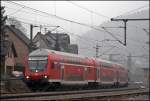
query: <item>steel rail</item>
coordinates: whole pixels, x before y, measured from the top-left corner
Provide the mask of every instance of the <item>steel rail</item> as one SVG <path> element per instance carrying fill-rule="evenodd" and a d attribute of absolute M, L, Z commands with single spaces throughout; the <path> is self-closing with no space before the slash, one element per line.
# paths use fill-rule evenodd
<path fill-rule="evenodd" d="M 105 91 L 93 92 L 89 93 L 91 92 L 78 93 L 74 93 L 64 94 L 66 93 L 60 94 L 55 94 L 42 96 L 44 95 L 39 96 L 25 97 L 19 98 L 19 96 L 14 98 L 4 99 L 5 100 L 59 100 L 74 99 L 79 99 L 90 98 L 88 99 L 93 98 L 105 98 L 119 96 L 127 95 L 131 95 L 142 94 L 140 95 L 144 94 L 148 94 L 149 92 L 148 90 L 142 89 L 135 89 L 133 90 L 129 89 L 131 90 L 127 90 L 123 91 L 125 90 L 111 91 Z"/>
<path fill-rule="evenodd" d="M 132 91 L 133 90 L 140 90 L 136 87 L 132 88 L 124 88 L 110 89 L 104 89 L 92 90 L 88 90 L 74 91 L 62 91 L 48 92 L 42 92 L 32 93 L 28 93 L 14 94 L 2 94 L 0 97 L 0 99 L 6 99 L 21 98 L 26 98 L 33 97 L 37 97 L 46 96 L 44 97 L 49 96 L 56 96 L 63 95 L 78 94 L 85 94 L 86 92 L 86 94 L 90 93 L 88 94 L 93 93 L 108 92 L 124 91 L 128 90 Z"/>

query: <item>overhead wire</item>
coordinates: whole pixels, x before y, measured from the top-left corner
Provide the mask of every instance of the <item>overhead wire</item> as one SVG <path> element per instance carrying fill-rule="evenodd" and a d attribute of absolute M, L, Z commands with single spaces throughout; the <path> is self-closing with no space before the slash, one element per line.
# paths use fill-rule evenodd
<path fill-rule="evenodd" d="M 104 15 L 97 12 L 91 10 L 85 7 L 79 5 L 71 1 L 67 1 L 70 3 L 76 6 L 89 12 L 99 16 L 102 17 L 104 17 L 108 19 L 112 19 L 109 17 Z"/>
<path fill-rule="evenodd" d="M 7 15 L 9 17 L 13 17 L 19 19 L 26 20 L 24 21 L 18 20 L 21 22 L 25 24 L 29 24 L 29 25 L 34 23 L 31 23 L 35 21 L 34 20 L 26 19 L 19 17 Z M 57 25 L 51 25 L 47 23 L 39 21 L 36 21 L 40 24 L 34 24 L 37 25 L 43 25 L 40 23 L 44 23 L 43 26 L 48 26 L 46 27 L 55 26 Z M 28 21 L 30 22 L 25 22 Z"/>
<path fill-rule="evenodd" d="M 31 8 L 17 3 L 15 3 L 11 1 L 11 3 L 19 5 L 27 8 L 30 9 L 37 11 L 44 14 L 49 15 L 53 17 L 55 17 L 62 20 L 68 21 L 72 23 L 74 23 L 85 26 L 92 28 L 96 30 L 106 32 L 105 30 L 100 30 L 100 29 L 86 24 L 77 22 L 76 21 L 72 21 L 58 16 L 47 13 L 42 11 Z M 117 39 L 118 40 L 118 38 L 116 38 L 115 36 L 110 33 L 109 33 L 113 38 L 114 36 L 116 40 Z"/>
<path fill-rule="evenodd" d="M 97 42 L 102 42 L 91 38 L 87 38 L 93 41 L 94 43 L 94 41 Z M 17 17 L 17 18 L 22 19 L 22 18 Z M 11 16 L 9 13 L 8 16 Z M 39 22 L 39 23 L 41 22 L 37 21 L 35 22 Z M 30 13 L 33 14 L 35 13 Z M 26 13 L 28 13 L 27 11 Z M 10 9 L 11 9 L 11 8 L 10 7 Z M 24 12 L 24 11 L 23 10 L 23 12 Z M 32 21 L 32 20 L 31 19 L 31 21 Z"/>
<path fill-rule="evenodd" d="M 72 33 L 63 28 L 63 27 L 60 26 L 61 29 L 63 29 L 64 31 L 70 34 L 75 36 L 78 37 L 83 40 L 84 39 L 84 43 L 86 42 L 87 45 L 89 45 L 89 43 L 91 43 L 92 40 L 88 40 L 86 38 L 82 37 L 82 36 Z M 28 22 L 21 21 L 19 20 L 19 22 L 24 23 L 24 24 L 28 24 L 29 25 L 32 24 L 31 22 L 32 20 L 29 20 L 30 21 L 30 23 Z M 27 19 L 24 19 L 19 17 L 15 17 L 19 19 L 27 20 Z M 46 27 L 51 27 L 52 25 L 50 25 Z M 8 16 L 8 17 L 12 17 L 12 16 Z M 42 26 L 46 26 L 46 25 L 42 25 Z M 40 21 L 39 23 L 41 23 Z M 93 42 L 95 42 L 93 41 Z M 40 26 L 40 25 L 39 25 Z M 94 43 L 93 43 L 94 44 Z"/>
<path fill-rule="evenodd" d="M 86 44 L 88 44 L 89 45 L 89 43 L 91 43 L 91 41 L 94 41 L 92 42 L 93 44 L 96 44 L 94 43 L 96 41 L 92 40 L 92 39 L 88 40 L 87 39 L 79 35 L 72 33 L 68 31 L 62 27 L 61 26 L 59 28 L 63 29 L 66 32 L 72 35 L 73 35 L 80 38 L 80 39 L 84 40 L 84 44 L 86 40 Z M 26 20 L 27 21 L 28 20 L 29 22 L 21 21 L 21 20 L 19 20 L 21 23 L 28 24 L 29 25 L 34 23 L 31 23 L 32 20 L 24 19 L 19 17 L 15 17 L 19 19 Z M 53 27 L 54 25 L 48 25 L 48 24 L 47 25 L 41 25 L 46 27 Z M 40 26 L 41 24 L 38 24 L 38 25 L 36 24 L 37 26 Z M 13 16 L 8 16 L 8 17 L 13 17 Z M 43 23 L 43 22 L 39 22 L 39 23 Z M 29 22 L 30 22 L 30 23 Z"/>
<path fill-rule="evenodd" d="M 111 51 L 113 51 L 111 50 L 117 46 L 114 46 L 110 48 L 104 52 L 100 55 L 99 56 L 99 57 L 104 55 L 105 54 Z"/>
<path fill-rule="evenodd" d="M 81 39 L 85 39 L 83 40 L 87 42 L 87 43 L 91 43 L 91 42 L 92 41 L 94 41 L 92 43 L 94 44 L 96 44 L 94 42 L 96 41 L 90 40 L 88 40 L 85 38 L 81 36 L 68 31 L 62 27 L 59 27 L 65 31 L 65 32 L 78 37 Z"/>
<path fill-rule="evenodd" d="M 70 1 L 73 4 L 92 13 L 94 12 L 89 10 L 89 9 L 87 9 L 81 6 L 80 6 Z M 118 42 L 119 41 L 120 43 L 123 43 L 118 38 L 116 38 Z M 144 7 L 141 7 L 137 9 L 141 9 L 141 8 L 144 8 L 145 6 Z M 110 33 L 110 32 L 107 31 L 106 32 Z M 137 10 L 136 8 L 135 10 Z M 132 10 L 132 11 L 134 11 Z M 96 13 L 96 14 L 98 14 Z M 131 12 L 131 11 L 130 11 Z M 128 12 L 129 13 L 129 12 Z M 111 33 L 112 34 L 112 33 Z"/>
<path fill-rule="evenodd" d="M 130 41 L 138 43 L 142 43 L 140 42 L 138 41 L 140 40 L 135 40 L 134 38 L 134 40 L 130 38 L 128 38 L 129 40 Z M 105 31 L 112 34 L 112 35 L 114 34 L 106 29 L 108 28 L 105 28 Z M 116 38 L 117 40 L 115 41 L 118 41 L 123 44 L 118 38 Z M 118 34 L 118 36 L 122 37 L 122 36 Z"/>
<path fill-rule="evenodd" d="M 148 7 L 148 5 L 144 5 L 144 6 L 139 7 L 135 9 L 128 11 L 116 17 L 118 17 L 123 16 L 130 13 L 138 10 L 143 8 Z"/>
<path fill-rule="evenodd" d="M 13 15 L 23 10 L 24 7 L 23 7 L 19 9 L 14 12 L 13 12 L 9 14 L 6 15 Z"/>
<path fill-rule="evenodd" d="M 17 5 L 22 6 L 35 11 L 38 12 L 40 12 L 44 14 L 49 15 L 53 17 L 55 17 L 62 20 L 68 21 L 72 23 L 75 23 L 81 25 L 86 26 L 90 28 L 92 28 L 99 31 L 105 32 L 112 36 L 114 38 L 119 42 L 122 43 L 116 36 L 109 32 L 108 31 L 99 29 L 100 28 L 94 27 L 92 26 L 87 24 L 81 23 L 74 21 L 69 20 L 58 16 L 47 13 L 39 10 L 28 7 L 14 2 L 11 1 L 9 2 Z M 103 28 L 102 27 L 102 29 L 103 29 Z"/>
<path fill-rule="evenodd" d="M 9 1 L 9 3 L 13 3 L 13 4 L 25 7 L 34 11 L 42 13 L 56 18 L 61 20 L 68 21 L 69 22 L 78 24 L 84 26 L 97 30 L 101 32 L 105 32 L 105 30 L 103 30 L 97 27 L 92 26 L 87 24 L 74 21 L 63 18 L 59 16 L 54 15 L 49 13 L 44 12 L 36 9 L 25 6 L 11 1 Z M 116 39 L 116 37 L 110 33 L 107 33 L 110 35 L 114 38 Z"/>
<path fill-rule="evenodd" d="M 65 32 L 72 34 L 72 35 L 74 35 L 80 38 L 80 39 L 82 39 L 82 40 L 84 39 L 84 44 L 86 40 L 86 44 L 88 44 L 89 45 L 89 43 L 91 43 L 91 40 L 87 40 L 87 39 L 81 36 L 77 35 L 73 33 L 70 33 L 70 32 L 66 31 L 67 30 L 61 27 L 59 27 L 62 28 L 63 30 L 65 30 Z M 25 24 L 32 24 L 32 23 L 28 23 L 23 21 L 19 21 Z M 43 26 L 46 26 L 46 25 L 43 25 Z M 52 26 L 52 25 L 49 25 L 49 26 Z M 24 19 L 27 20 L 27 19 Z M 19 17 L 18 17 L 19 18 Z M 23 18 L 22 19 L 23 19 Z M 41 22 L 40 22 L 41 23 Z M 103 40 L 102 40 L 103 41 Z M 94 42 L 94 41 L 93 42 Z M 95 43 L 94 44 L 95 44 Z"/>

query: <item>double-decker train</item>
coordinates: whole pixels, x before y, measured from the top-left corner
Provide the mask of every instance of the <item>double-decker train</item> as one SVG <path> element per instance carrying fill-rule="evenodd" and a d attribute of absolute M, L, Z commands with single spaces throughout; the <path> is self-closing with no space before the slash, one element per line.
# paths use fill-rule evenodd
<path fill-rule="evenodd" d="M 59 84 L 60 85 L 100 85 L 98 86 L 108 85 L 115 86 L 128 85 L 128 72 L 122 65 L 118 64 L 108 61 L 100 59 L 90 58 L 73 54 L 61 52 L 56 51 L 47 49 L 37 49 L 29 54 L 29 56 L 25 59 L 25 63 L 24 76 L 27 83 L 35 83 L 35 85 L 39 83 Z"/>

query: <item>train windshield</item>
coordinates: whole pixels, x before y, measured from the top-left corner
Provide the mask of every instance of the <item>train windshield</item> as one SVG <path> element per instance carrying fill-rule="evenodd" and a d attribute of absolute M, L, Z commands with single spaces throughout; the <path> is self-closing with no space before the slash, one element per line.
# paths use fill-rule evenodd
<path fill-rule="evenodd" d="M 34 72 L 35 71 L 44 71 L 47 65 L 47 60 L 29 60 L 29 69 Z"/>

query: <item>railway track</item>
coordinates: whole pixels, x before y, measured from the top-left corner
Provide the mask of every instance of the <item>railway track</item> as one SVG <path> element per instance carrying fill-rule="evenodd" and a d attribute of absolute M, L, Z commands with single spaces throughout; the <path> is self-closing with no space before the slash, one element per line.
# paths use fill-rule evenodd
<path fill-rule="evenodd" d="M 120 88 L 116 89 L 106 89 L 90 90 L 74 91 L 64 91 L 46 92 L 30 93 L 14 94 L 5 94 L 1 95 L 1 100 L 62 100 L 73 99 L 77 99 L 98 98 L 102 97 L 102 98 L 106 97 L 119 96 L 125 95 L 138 94 L 145 94 L 149 93 L 149 90 L 145 89 L 129 88 Z"/>

